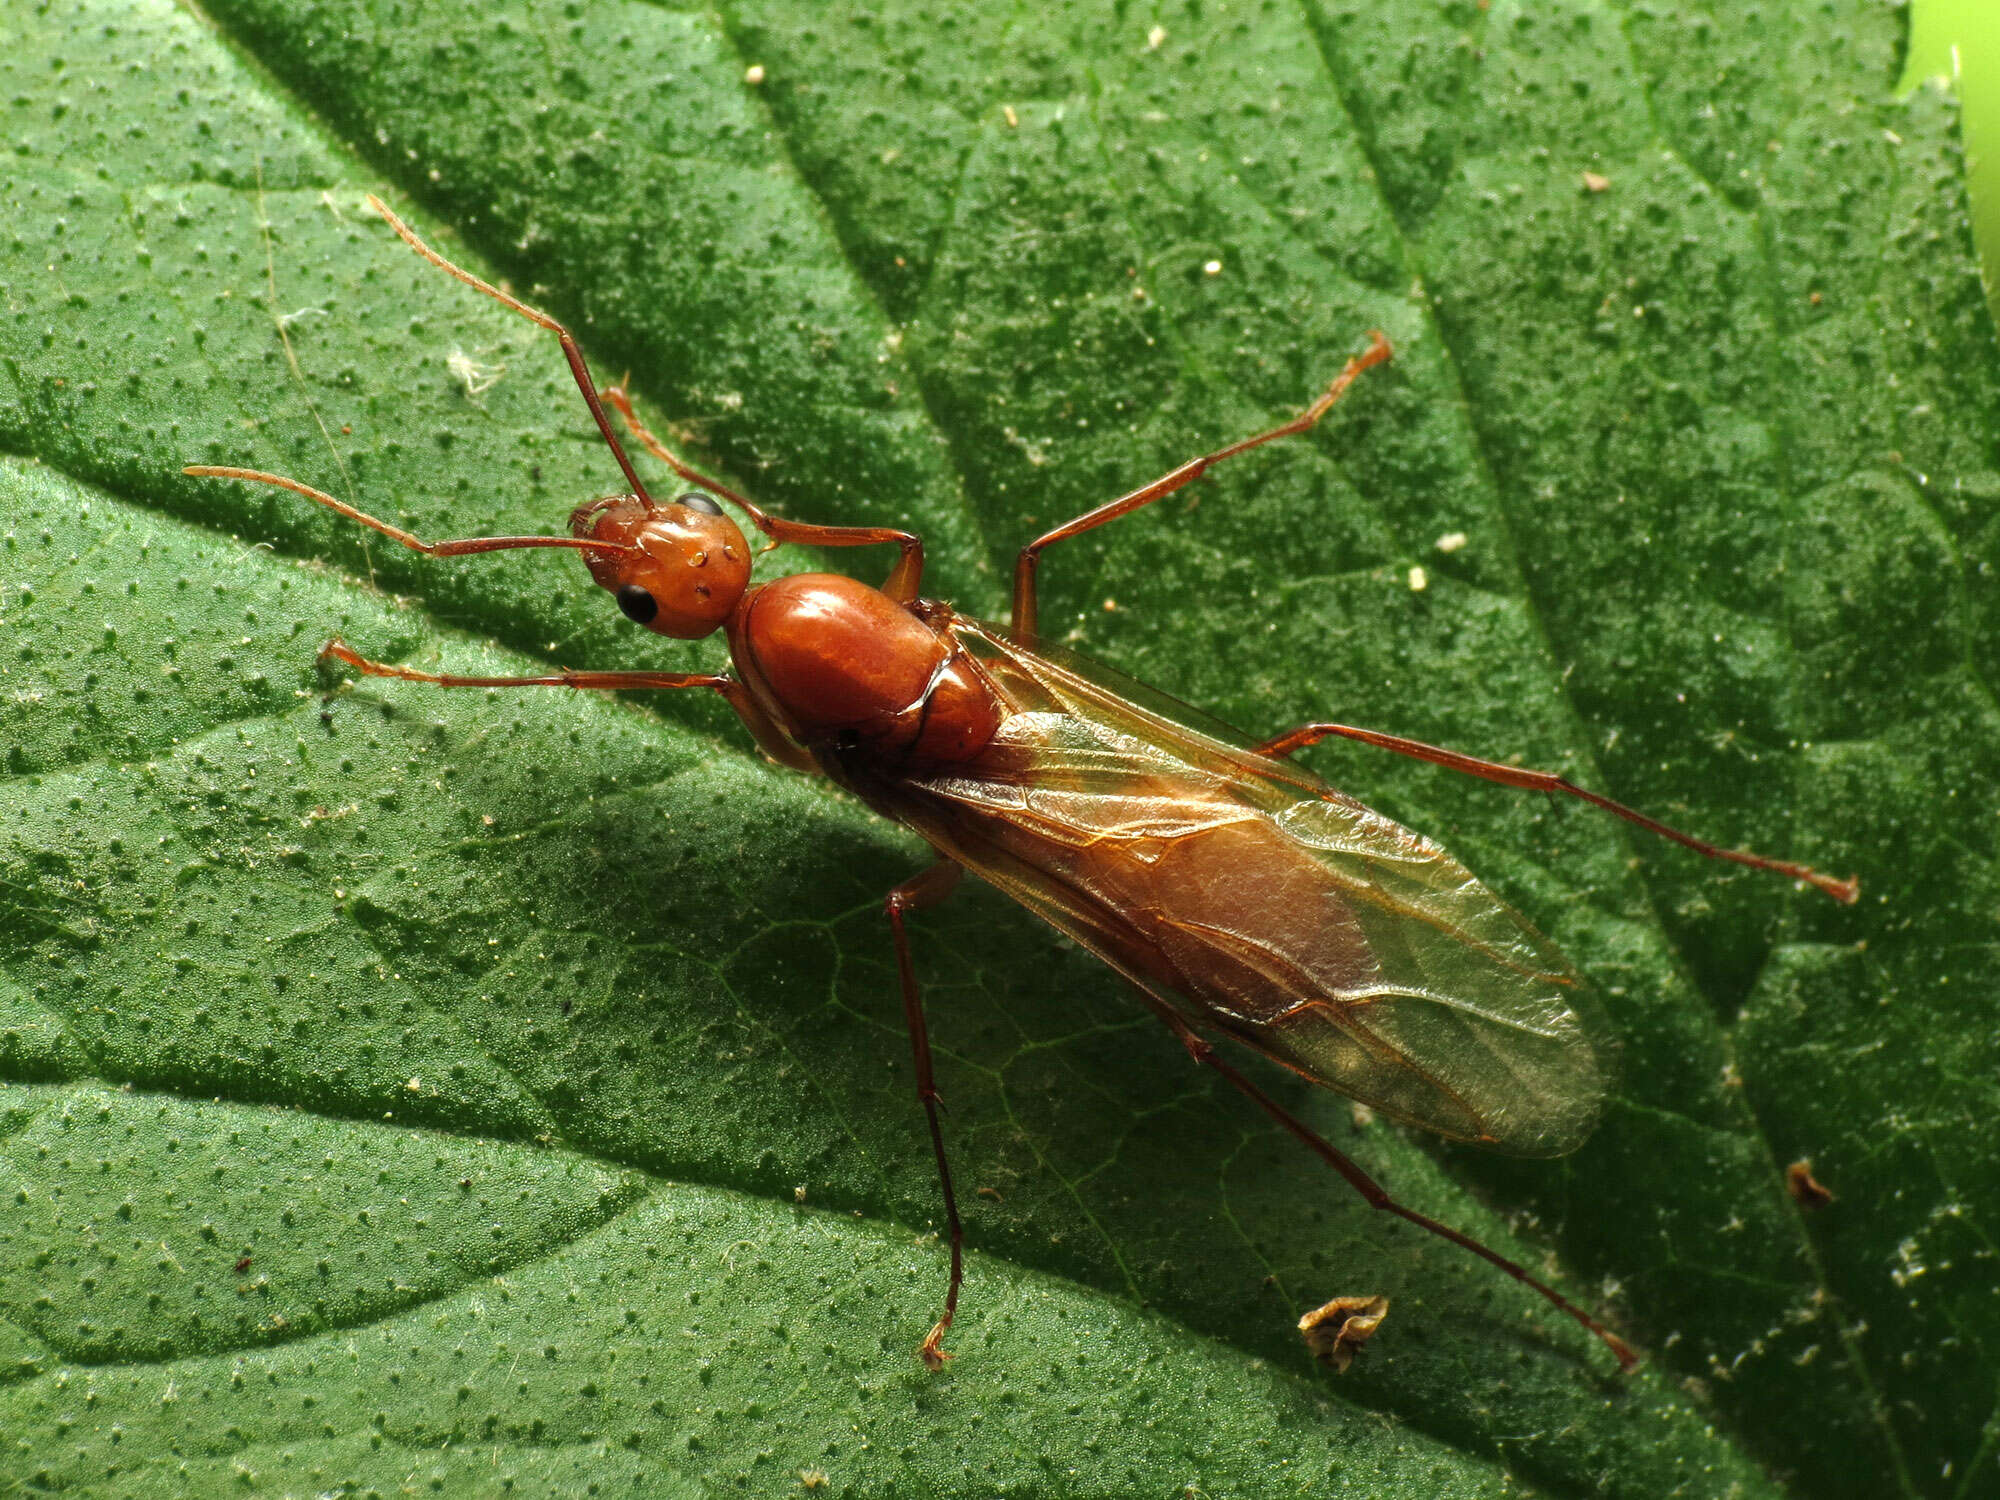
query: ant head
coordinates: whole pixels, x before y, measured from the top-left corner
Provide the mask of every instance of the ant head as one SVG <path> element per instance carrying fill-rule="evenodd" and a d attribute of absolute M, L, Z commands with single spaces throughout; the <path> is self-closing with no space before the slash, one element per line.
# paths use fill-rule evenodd
<path fill-rule="evenodd" d="M 576 508 L 569 524 L 574 537 L 616 543 L 633 550 L 621 553 L 587 552 L 584 559 L 597 583 L 614 594 L 622 611 L 632 620 L 660 634 L 683 639 L 704 638 L 726 623 L 749 582 L 751 554 L 739 529 L 707 494 L 692 491 L 660 506 L 633 495 L 606 497 Z"/>

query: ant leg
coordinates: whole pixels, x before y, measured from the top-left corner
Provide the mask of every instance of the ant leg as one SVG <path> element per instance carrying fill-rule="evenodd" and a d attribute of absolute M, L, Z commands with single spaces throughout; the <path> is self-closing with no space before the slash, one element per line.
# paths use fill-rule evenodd
<path fill-rule="evenodd" d="M 941 857 L 940 861 L 890 892 L 882 905 L 892 928 L 905 1012 L 913 1050 L 917 1091 L 927 1114 L 941 1185 L 949 1233 L 950 1271 L 944 1311 L 917 1351 L 921 1360 L 935 1372 L 952 1356 L 941 1347 L 941 1340 L 953 1322 L 962 1279 L 962 1231 L 941 1131 L 932 1061 L 921 999 L 902 914 L 938 904 L 954 889 L 964 871 L 956 862 Z"/>
<path fill-rule="evenodd" d="M 1331 723 L 1311 723 L 1257 746 L 1255 753 L 1282 758 L 1323 739 L 1336 737 L 1354 740 L 1506 786 L 1572 796 L 1703 855 L 1805 882 L 1845 905 L 1858 900 L 1858 880 L 1833 878 L 1800 864 L 1722 848 L 1685 833 L 1552 773 L 1514 767 L 1381 732 Z"/>
<path fill-rule="evenodd" d="M 566 671 L 542 676 L 494 677 L 431 673 L 363 658 L 337 636 L 323 645 L 318 659 L 335 658 L 371 676 L 422 682 L 445 687 L 511 688 L 548 686 L 584 690 L 663 690 L 683 688 L 712 688 L 720 693 L 752 735 L 761 751 L 771 760 L 790 769 L 812 772 L 818 769 L 811 756 L 783 733 L 740 682 L 724 674 L 676 673 L 645 671 Z"/>
<path fill-rule="evenodd" d="M 632 488 L 632 493 L 649 507 L 654 504 L 616 436 L 598 398 L 594 381 L 574 338 L 564 325 L 442 257 L 428 246 L 376 195 L 368 194 L 367 203 L 385 219 L 398 236 L 426 260 L 466 284 L 490 296 L 517 313 L 558 336 L 564 356 L 600 432 Z"/>
<path fill-rule="evenodd" d="M 1616 1357 L 1623 1371 L 1630 1373 L 1640 1361 L 1626 1342 L 1569 1300 L 1513 1262 L 1465 1234 L 1397 1202 L 1369 1174 L 1271 1098 L 1251 1080 L 1218 1055 L 1213 1045 L 1193 1031 L 1186 1021 L 1156 997 L 1142 990 L 1142 996 L 1174 1033 L 1195 1061 L 1214 1069 L 1335 1170 L 1372 1208 L 1391 1213 L 1478 1256 L 1533 1290 L 1602 1340 Z"/>
<path fill-rule="evenodd" d="M 740 684 L 725 675 L 639 671 L 565 671 L 541 676 L 478 676 L 432 673 L 409 667 L 378 662 L 360 656 L 336 636 L 320 648 L 319 659 L 335 658 L 370 676 L 420 682 L 446 687 L 506 688 L 517 687 L 559 687 L 583 690 L 658 690 L 699 687 L 716 689 L 734 706 L 743 692 Z"/>
<path fill-rule="evenodd" d="M 1214 464 L 1281 437 L 1304 432 L 1318 422 L 1362 372 L 1391 358 L 1394 350 L 1380 330 L 1371 332 L 1371 349 L 1349 360 L 1330 386 L 1311 406 L 1287 423 L 1185 463 L 1154 482 L 1059 526 L 1024 546 L 1017 557 L 1011 631 L 1018 637 L 1033 637 L 1037 627 L 1036 575 L 1040 552 L 1052 544 L 1096 528 L 1173 493 L 1202 476 Z"/>
<path fill-rule="evenodd" d="M 686 465 L 640 420 L 622 383 L 603 388 L 601 398 L 617 409 L 631 434 L 655 457 L 669 466 L 682 481 L 696 485 L 737 506 L 757 529 L 771 539 L 771 547 L 787 543 L 834 547 L 896 542 L 902 552 L 882 591 L 902 603 L 918 598 L 924 561 L 922 540 L 914 534 L 890 528 L 824 526 L 790 521 L 774 515 L 734 490 Z"/>
<path fill-rule="evenodd" d="M 559 548 L 598 553 L 621 554 L 634 550 L 624 544 L 593 539 L 551 536 L 490 537 L 428 543 L 407 531 L 365 513 L 321 491 L 287 477 L 261 471 L 221 466 L 196 465 L 183 467 L 184 475 L 233 479 L 271 485 L 301 495 L 427 556 L 442 557 L 531 548 Z"/>

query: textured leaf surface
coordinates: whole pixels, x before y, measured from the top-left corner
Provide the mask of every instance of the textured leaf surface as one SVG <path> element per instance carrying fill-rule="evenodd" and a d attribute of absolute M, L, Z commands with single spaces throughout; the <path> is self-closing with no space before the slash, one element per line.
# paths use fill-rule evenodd
<path fill-rule="evenodd" d="M 1995 1005 L 2000 364 L 1971 260 L 1951 112 L 1930 93 L 1894 102 L 1904 18 L 1869 0 L 1747 20 L 1720 3 L 1071 6 L 392 4 L 101 0 L 0 17 L 0 449 L 0 1477 L 106 1493 L 363 1489 L 785 1493 L 815 1469 L 848 1494 L 1977 1495 L 1996 1482 Z M 1300 404 L 1377 325 L 1399 351 L 1313 439 L 1245 458 L 1191 499 L 1057 550 L 1043 620 L 1109 662 L 1259 732 L 1330 716 L 1557 768 L 1703 832 L 1864 876 L 1852 911 L 1634 839 L 1584 811 L 1330 749 L 1315 764 L 1461 854 L 1549 931 L 1596 984 L 1623 1049 L 1619 1096 L 1596 1139 L 1555 1165 L 1433 1152 L 1300 1087 L 1273 1085 L 1408 1199 L 1557 1274 L 1649 1350 L 1630 1382 L 1580 1332 L 1457 1251 L 1380 1222 L 1232 1097 L 1217 1095 L 1102 971 L 987 895 L 926 915 L 917 938 L 973 1247 L 955 1366 L 934 1380 L 909 1357 L 943 1287 L 932 1180 L 878 901 L 922 856 L 907 837 L 755 757 L 709 704 L 360 686 L 323 707 L 312 653 L 335 630 L 373 656 L 489 671 L 715 661 L 632 630 L 568 561 L 522 554 L 430 565 L 284 495 L 181 478 L 187 461 L 282 469 L 434 537 L 546 529 L 616 480 L 546 336 L 418 263 L 361 204 L 388 192 L 450 253 L 545 303 L 688 447 L 794 516 L 914 524 L 933 542 L 935 591 L 990 612 L 1021 539 Z M 1325 1296 L 1377 1291 L 1394 1311 L 1352 1376 L 1323 1378 L 1288 1325 Z M 1807 1216 L 1782 1189 L 1800 1157 L 1837 1196 Z"/>

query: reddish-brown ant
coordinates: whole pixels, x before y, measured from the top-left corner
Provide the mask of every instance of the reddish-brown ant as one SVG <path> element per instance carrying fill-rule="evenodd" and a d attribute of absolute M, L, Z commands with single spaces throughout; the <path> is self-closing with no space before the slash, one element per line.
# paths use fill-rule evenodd
<path fill-rule="evenodd" d="M 939 1120 L 932 1062 L 903 917 L 945 898 L 969 867 L 1124 974 L 1196 1061 L 1213 1068 L 1340 1174 L 1366 1201 L 1488 1260 L 1591 1330 L 1630 1369 L 1637 1357 L 1619 1336 L 1516 1264 L 1468 1236 L 1404 1205 L 1222 1057 L 1200 1031 L 1219 1032 L 1379 1111 L 1450 1137 L 1533 1156 L 1573 1150 L 1592 1130 L 1608 1083 L 1601 1055 L 1573 1000 L 1580 982 L 1553 946 L 1441 849 L 1291 765 L 1285 757 L 1326 737 L 1345 737 L 1514 787 L 1571 795 L 1704 854 L 1804 881 L 1847 903 L 1858 888 L 1800 865 L 1714 847 L 1549 773 L 1514 768 L 1379 732 L 1315 722 L 1258 744 L 1188 728 L 1036 636 L 1036 570 L 1043 550 L 1181 490 L 1223 459 L 1312 427 L 1364 371 L 1392 357 L 1381 334 L 1295 419 L 1207 455 L 1029 542 L 1017 559 L 1011 624 L 991 626 L 922 596 L 923 542 L 908 531 L 788 522 L 682 463 L 639 420 L 622 388 L 596 389 L 575 338 L 558 322 L 437 255 L 377 198 L 369 203 L 425 259 L 553 333 L 630 492 L 577 507 L 567 536 L 486 537 L 431 543 L 296 481 L 261 471 L 202 465 L 185 473 L 279 485 L 433 557 L 541 547 L 573 549 L 633 622 L 684 640 L 725 631 L 734 672 L 568 671 L 519 678 L 439 674 L 367 660 L 336 638 L 322 652 L 370 675 L 462 688 L 713 689 L 731 705 L 764 752 L 783 765 L 824 775 L 928 840 L 940 859 L 886 897 L 920 1099 L 928 1116 L 949 1232 L 950 1272 L 942 1313 L 918 1352 L 937 1369 L 961 1289 L 963 1237 Z M 896 545 L 900 554 L 880 589 L 834 573 L 797 574 L 754 586 L 746 539 L 711 496 L 733 505 L 774 545 Z M 662 504 L 650 495 L 606 417 L 607 400 L 646 449 L 694 489 Z M 1342 1347 L 1350 1353 L 1380 1320 L 1378 1308 Z"/>

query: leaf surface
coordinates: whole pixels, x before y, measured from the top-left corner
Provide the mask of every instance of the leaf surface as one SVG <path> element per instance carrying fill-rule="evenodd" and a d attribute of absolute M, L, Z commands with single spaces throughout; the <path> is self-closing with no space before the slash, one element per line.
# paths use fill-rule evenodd
<path fill-rule="evenodd" d="M 1792 17 L 1690 3 L 974 6 L 539 4 L 98 0 L 2 20 L 0 737 L 0 1475 L 109 1493 L 429 1484 L 446 1491 L 784 1492 L 816 1472 L 849 1494 L 1980 1494 L 1996 1477 L 1993 1115 L 2000 365 L 1971 257 L 1953 115 L 1932 93 L 1895 101 L 1903 16 L 1859 0 Z M 755 756 L 714 704 L 363 684 L 324 704 L 312 654 L 335 631 L 372 657 L 482 672 L 719 662 L 630 628 L 568 560 L 521 553 L 432 564 L 283 493 L 181 477 L 189 461 L 285 471 L 432 538 L 544 530 L 618 481 L 547 335 L 423 265 L 362 204 L 386 194 L 445 252 L 558 314 L 683 447 L 791 516 L 920 528 L 936 593 L 997 613 L 1019 542 L 1190 457 L 1288 415 L 1378 326 L 1399 350 L 1310 438 L 1241 458 L 1193 494 L 1050 554 L 1044 628 L 1258 733 L 1331 717 L 1558 770 L 1709 836 L 1863 876 L 1854 910 L 1649 843 L 1590 813 L 1327 747 L 1314 765 L 1462 856 L 1552 935 L 1595 985 L 1621 1046 L 1619 1094 L 1591 1144 L 1554 1165 L 1439 1152 L 1296 1084 L 1272 1086 L 1399 1193 L 1607 1306 L 1651 1358 L 1625 1382 L 1581 1331 L 1462 1253 L 1376 1217 L 1234 1097 L 1213 1090 L 1105 972 L 977 891 L 919 920 L 918 951 L 973 1251 L 951 1372 L 933 1380 L 909 1357 L 943 1290 L 936 1199 L 878 901 L 923 858 L 911 838 Z M 1289 1325 L 1326 1296 L 1382 1292 L 1394 1310 L 1350 1377 L 1324 1378 Z M 1784 1193 L 1784 1166 L 1805 1157 L 1836 1199 L 1809 1215 Z"/>

